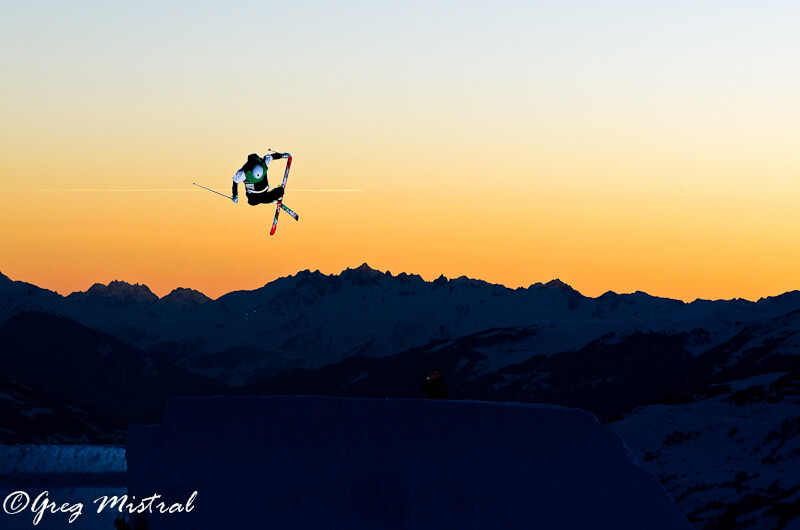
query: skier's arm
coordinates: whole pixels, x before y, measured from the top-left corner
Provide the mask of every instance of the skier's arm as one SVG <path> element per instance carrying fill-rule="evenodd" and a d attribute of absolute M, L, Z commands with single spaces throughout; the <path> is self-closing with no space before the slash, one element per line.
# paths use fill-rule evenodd
<path fill-rule="evenodd" d="M 267 156 L 268 156 L 273 160 L 285 158 L 287 154 L 274 152 L 275 153 L 271 153 L 268 155 L 265 155 L 265 160 Z"/>
<path fill-rule="evenodd" d="M 238 202 L 238 183 L 242 182 L 246 179 L 244 171 L 240 170 L 236 172 L 233 178 L 232 191 L 232 199 L 234 202 Z"/>

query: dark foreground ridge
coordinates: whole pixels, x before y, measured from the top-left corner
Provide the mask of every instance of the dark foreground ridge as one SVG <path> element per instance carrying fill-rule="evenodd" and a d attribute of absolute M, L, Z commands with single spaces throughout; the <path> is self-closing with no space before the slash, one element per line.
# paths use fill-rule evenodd
<path fill-rule="evenodd" d="M 414 400 L 393 400 L 294 396 L 290 397 L 245 397 L 179 398 L 170 400 L 163 425 L 130 427 L 127 447 L 129 494 L 141 499 L 158 492 L 167 504 L 192 502 L 192 512 L 139 516 L 150 530 L 194 528 L 351 529 L 424 529 L 549 528 L 678 529 L 691 527 L 653 476 L 634 463 L 622 440 L 584 411 L 541 405 Z"/>

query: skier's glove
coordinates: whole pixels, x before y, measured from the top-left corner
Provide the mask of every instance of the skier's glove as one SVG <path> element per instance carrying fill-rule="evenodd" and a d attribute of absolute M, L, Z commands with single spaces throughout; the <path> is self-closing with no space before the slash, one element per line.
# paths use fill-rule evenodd
<path fill-rule="evenodd" d="M 238 203 L 238 196 L 234 196 L 233 195 L 232 200 L 234 203 Z"/>
<path fill-rule="evenodd" d="M 281 159 L 285 157 L 285 154 L 283 153 L 272 153 L 271 155 L 272 159 Z"/>

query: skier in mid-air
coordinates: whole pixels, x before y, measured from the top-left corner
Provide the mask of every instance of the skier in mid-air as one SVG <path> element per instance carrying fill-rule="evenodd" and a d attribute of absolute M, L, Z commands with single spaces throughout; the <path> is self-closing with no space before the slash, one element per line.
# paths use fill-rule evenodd
<path fill-rule="evenodd" d="M 250 154 L 245 164 L 237 171 L 233 177 L 232 192 L 232 197 L 233 202 L 238 202 L 238 184 L 244 182 L 248 204 L 253 205 L 268 203 L 273 202 L 282 198 L 284 194 L 284 188 L 279 186 L 270 190 L 268 184 L 267 173 L 268 165 L 272 160 L 284 158 L 287 154 L 274 152 L 260 157 L 256 154 Z"/>
<path fill-rule="evenodd" d="M 299 215 L 283 203 L 283 199 L 288 178 L 292 163 L 292 156 L 288 153 L 273 152 L 260 157 L 256 154 L 250 154 L 246 163 L 234 174 L 231 196 L 193 182 L 194 185 L 238 203 L 238 184 L 244 181 L 249 205 L 253 205 L 277 202 L 275 214 L 269 235 L 275 235 L 279 214 L 282 209 L 295 220 L 299 220 Z M 269 188 L 267 176 L 267 166 L 273 160 L 283 158 L 287 160 L 286 167 L 281 185 L 271 190 Z"/>

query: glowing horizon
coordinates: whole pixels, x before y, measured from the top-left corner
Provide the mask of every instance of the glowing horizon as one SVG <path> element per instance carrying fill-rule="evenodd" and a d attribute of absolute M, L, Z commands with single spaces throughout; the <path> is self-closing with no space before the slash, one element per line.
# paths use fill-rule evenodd
<path fill-rule="evenodd" d="M 465 276 L 515 288 L 559 278 L 586 296 L 640 291 L 679 300 L 744 298 L 751 301 L 800 288 L 800 160 L 795 153 L 800 131 L 800 73 L 785 59 L 800 54 L 800 38 L 794 26 L 800 7 L 784 3 L 753 6 L 681 1 L 656 6 L 621 0 L 600 5 L 584 0 L 564 5 L 541 2 L 368 4 L 309 2 L 261 4 L 238 0 L 221 7 L 210 2 L 70 3 L 7 3 L 0 26 L 0 227 L 0 273 L 65 294 L 117 279 L 147 285 L 160 297 L 177 287 L 190 287 L 214 298 L 233 290 L 252 289 L 307 268 L 333 274 L 366 262 L 375 269 L 418 274 L 427 279 Z M 224 192 L 247 154 L 270 148 L 291 151 L 294 160 L 285 200 L 301 219 L 281 218 L 276 236 L 267 235 L 274 208 L 231 203 L 187 187 L 194 181 Z M 284 167 L 279 159 L 270 168 L 270 182 L 279 180 Z"/>

